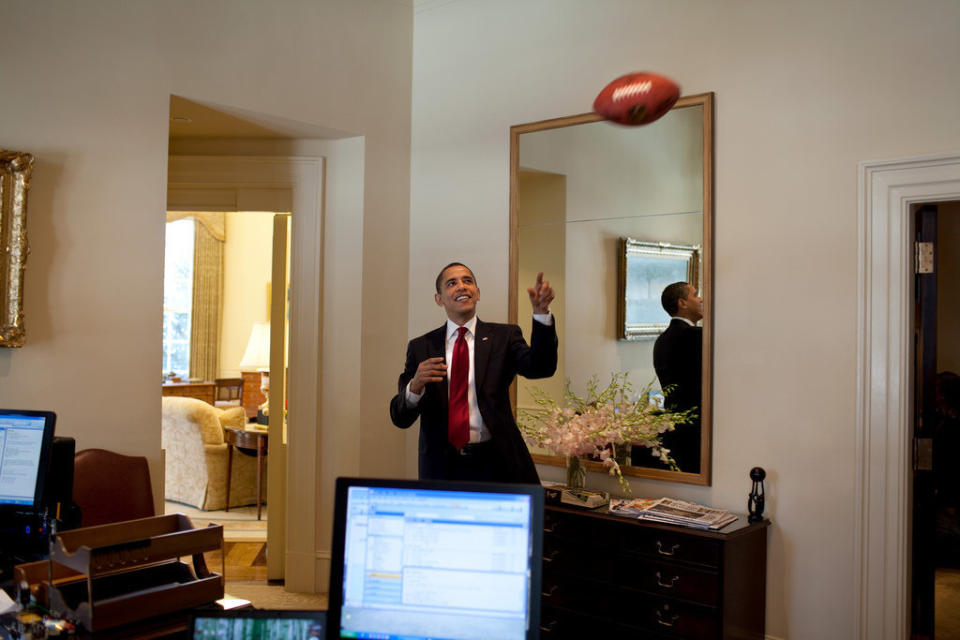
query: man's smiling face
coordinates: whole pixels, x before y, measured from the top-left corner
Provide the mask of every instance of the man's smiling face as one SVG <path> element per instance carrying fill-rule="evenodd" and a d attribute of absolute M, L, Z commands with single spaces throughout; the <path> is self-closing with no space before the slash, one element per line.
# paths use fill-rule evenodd
<path fill-rule="evenodd" d="M 448 317 L 457 324 L 462 324 L 470 319 L 476 313 L 476 304 L 479 297 L 479 290 L 472 272 L 463 265 L 454 265 L 444 270 L 441 276 L 439 293 L 435 294 L 435 300 L 438 305 L 444 307 Z"/>

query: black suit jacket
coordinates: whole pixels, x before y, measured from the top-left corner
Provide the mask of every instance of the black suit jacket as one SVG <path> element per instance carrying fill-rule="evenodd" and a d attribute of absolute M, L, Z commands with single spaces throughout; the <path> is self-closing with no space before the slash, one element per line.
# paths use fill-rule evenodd
<path fill-rule="evenodd" d="M 526 343 L 518 326 L 514 325 L 482 322 L 478 318 L 474 340 L 474 371 L 477 402 L 480 413 L 496 447 L 499 478 L 505 482 L 539 483 L 539 478 L 527 447 L 513 417 L 508 388 L 517 374 L 530 378 L 544 378 L 554 374 L 557 364 L 557 346 L 556 321 L 551 327 L 534 320 L 530 346 Z M 445 357 L 446 325 L 408 342 L 405 369 L 398 379 L 398 392 L 390 402 L 391 421 L 399 428 L 408 428 L 420 417 L 419 452 L 419 479 L 446 479 L 448 458 L 454 451 L 448 440 L 448 380 L 428 384 L 416 407 L 408 407 L 405 398 L 407 384 L 413 378 L 420 363 L 429 357 Z"/>
<path fill-rule="evenodd" d="M 671 454 L 682 471 L 700 473 L 700 410 L 702 394 L 702 328 L 690 325 L 679 319 L 672 319 L 668 327 L 656 340 L 653 352 L 654 367 L 662 388 L 673 387 L 665 396 L 665 407 L 670 410 L 681 411 L 696 408 L 698 415 L 691 424 L 678 425 L 674 431 L 665 433 L 663 438 L 664 446 L 671 449 Z"/>

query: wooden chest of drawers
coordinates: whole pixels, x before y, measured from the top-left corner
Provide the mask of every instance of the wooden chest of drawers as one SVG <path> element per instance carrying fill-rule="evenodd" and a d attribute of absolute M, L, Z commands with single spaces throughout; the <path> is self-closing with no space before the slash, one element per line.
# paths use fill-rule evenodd
<path fill-rule="evenodd" d="M 162 395 L 167 396 L 190 397 L 198 399 L 213 405 L 215 397 L 215 382 L 203 382 L 197 383 L 181 382 L 179 383 L 164 383 L 162 386 Z"/>
<path fill-rule="evenodd" d="M 722 533 L 643 522 L 607 513 L 606 509 L 587 511 L 561 506 L 546 506 L 541 638 L 688 638 L 702 640 L 764 638 L 767 521 L 748 525 L 745 516 L 724 528 Z"/>

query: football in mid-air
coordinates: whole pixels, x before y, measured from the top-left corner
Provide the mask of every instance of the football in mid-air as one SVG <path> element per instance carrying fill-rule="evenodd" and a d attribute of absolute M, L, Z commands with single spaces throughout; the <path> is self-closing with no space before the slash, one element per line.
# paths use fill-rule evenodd
<path fill-rule="evenodd" d="M 620 124 L 633 126 L 649 124 L 666 114 L 680 97 L 680 87 L 671 79 L 661 75 L 647 72 L 634 72 L 617 78 L 606 85 L 596 98 L 593 105 L 594 111 L 606 119 Z"/>

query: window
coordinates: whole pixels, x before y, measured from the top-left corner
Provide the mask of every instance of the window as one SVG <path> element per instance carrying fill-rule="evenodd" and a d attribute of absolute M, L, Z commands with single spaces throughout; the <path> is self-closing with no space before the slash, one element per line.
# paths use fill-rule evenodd
<path fill-rule="evenodd" d="M 193 292 L 194 233 L 195 223 L 194 219 L 183 219 L 166 223 L 166 237 L 164 273 L 163 336 L 163 373 L 171 372 L 184 376 L 189 376 L 192 298 Z"/>

